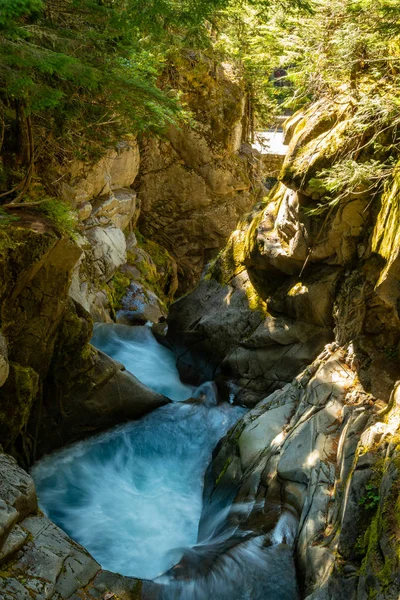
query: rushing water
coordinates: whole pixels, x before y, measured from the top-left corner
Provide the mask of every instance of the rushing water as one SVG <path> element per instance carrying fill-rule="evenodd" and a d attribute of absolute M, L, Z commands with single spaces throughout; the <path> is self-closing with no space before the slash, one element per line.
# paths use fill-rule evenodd
<path fill-rule="evenodd" d="M 139 420 L 118 427 L 108 432 L 66 448 L 42 459 L 33 469 L 40 505 L 46 514 L 76 540 L 84 545 L 105 569 L 156 582 L 148 586 L 148 597 L 164 600 L 292 600 L 297 597 L 291 549 L 297 524 L 285 513 L 265 543 L 264 536 L 255 536 L 232 525 L 227 517 L 231 509 L 229 501 L 204 517 L 199 528 L 202 506 L 204 474 L 214 448 L 219 440 L 244 412 L 243 408 L 217 403 L 216 389 L 213 383 L 204 384 L 197 390 L 180 382 L 173 354 L 156 342 L 149 328 L 103 325 L 96 328 L 93 344 L 121 362 L 143 382 L 178 402 L 162 407 Z M 197 397 L 197 402 L 186 403 L 182 400 Z M 236 506 L 235 511 L 247 510 L 246 506 Z"/>
<path fill-rule="evenodd" d="M 118 361 L 125 365 L 126 369 L 132 373 L 145 384 L 160 393 L 175 401 L 182 401 L 192 396 L 195 387 L 181 383 L 176 367 L 176 360 L 174 354 L 156 341 L 149 327 L 145 326 L 137 326 L 131 327 L 124 325 L 102 324 L 96 326 L 91 342 L 96 347 Z"/>

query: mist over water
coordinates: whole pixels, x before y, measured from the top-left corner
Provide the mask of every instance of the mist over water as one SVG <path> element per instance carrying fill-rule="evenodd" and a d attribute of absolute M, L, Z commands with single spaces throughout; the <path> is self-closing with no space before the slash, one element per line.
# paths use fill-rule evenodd
<path fill-rule="evenodd" d="M 144 599 L 173 600 L 291 600 L 297 599 L 296 582 L 292 554 L 297 522 L 291 514 L 283 513 L 277 525 L 267 538 L 239 528 L 237 520 L 227 518 L 232 511 L 248 513 L 249 505 L 237 505 L 232 509 L 230 500 L 202 513 L 204 476 L 215 446 L 228 430 L 246 412 L 243 408 L 226 404 L 217 405 L 216 386 L 210 381 L 196 389 L 182 384 L 177 373 L 173 354 L 157 343 L 148 327 L 128 327 L 121 325 L 102 325 L 96 328 L 93 344 L 121 362 L 142 381 L 154 389 L 176 400 L 198 398 L 194 403 L 176 402 L 160 408 L 140 419 L 54 453 L 38 462 L 32 472 L 37 488 L 40 506 L 44 512 L 73 538 L 85 546 L 103 568 L 122 574 L 155 581 L 144 586 Z"/>

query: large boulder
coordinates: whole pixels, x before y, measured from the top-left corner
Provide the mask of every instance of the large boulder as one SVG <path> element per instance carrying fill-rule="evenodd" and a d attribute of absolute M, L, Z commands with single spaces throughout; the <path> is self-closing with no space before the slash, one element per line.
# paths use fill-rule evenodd
<path fill-rule="evenodd" d="M 74 161 L 62 174 L 62 178 L 58 177 L 59 185 L 59 192 L 62 198 L 75 206 L 79 206 L 97 197 L 111 194 L 113 190 L 131 187 L 138 173 L 140 162 L 139 147 L 134 138 L 124 141 L 118 142 L 114 148 L 109 149 L 99 161 L 93 165 L 88 165 L 80 161 Z"/>
<path fill-rule="evenodd" d="M 234 398 L 236 402 L 252 406 L 264 396 L 266 392 L 282 387 L 312 360 L 332 338 L 332 321 L 321 322 L 320 313 L 310 322 L 292 319 L 283 315 L 271 315 L 257 296 L 248 276 L 243 272 L 232 280 L 229 285 L 223 285 L 212 279 L 203 282 L 189 295 L 182 298 L 172 306 L 169 314 L 167 339 L 177 353 L 177 365 L 183 379 L 197 383 L 215 378 L 223 396 Z M 302 303 L 305 308 L 304 317 L 315 314 L 312 302 L 318 306 L 311 288 L 308 300 L 305 293 Z"/>

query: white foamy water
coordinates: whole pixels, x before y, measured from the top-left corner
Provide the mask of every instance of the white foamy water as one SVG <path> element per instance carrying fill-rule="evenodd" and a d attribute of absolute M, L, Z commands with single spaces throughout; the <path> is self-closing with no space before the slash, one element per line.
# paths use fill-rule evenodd
<path fill-rule="evenodd" d="M 126 575 L 152 579 L 167 570 L 179 560 L 184 550 L 173 550 L 195 544 L 201 511 L 204 472 L 211 459 L 211 453 L 218 441 L 245 411 L 241 408 L 225 404 L 217 406 L 212 383 L 201 386 L 195 394 L 205 402 L 197 404 L 175 403 L 162 407 L 141 419 L 54 453 L 38 462 L 32 472 L 37 488 L 40 506 L 44 512 L 73 538 L 85 546 L 104 568 Z M 193 395 L 192 388 L 181 383 L 177 374 L 172 353 L 158 344 L 147 327 L 101 326 L 96 330 L 95 344 L 120 361 L 140 379 L 168 396 L 179 399 Z"/>
<path fill-rule="evenodd" d="M 159 344 L 153 335 L 150 328 L 146 326 L 129 326 L 117 324 L 101 324 L 96 326 L 91 343 L 97 348 L 121 363 L 142 382 L 156 391 L 175 401 L 182 401 L 192 396 L 195 388 L 180 381 L 176 366 L 176 359 L 172 352 Z"/>
<path fill-rule="evenodd" d="M 274 530 L 268 535 L 255 535 L 250 531 L 242 531 L 236 527 L 227 525 L 225 509 L 219 516 L 213 517 L 214 523 L 222 527 L 218 534 L 214 533 L 193 547 L 186 550 L 178 565 L 158 579 L 156 583 L 145 586 L 144 590 L 150 592 L 149 597 L 157 600 L 298 600 L 298 594 L 293 554 L 293 545 L 298 523 L 291 513 L 283 512 Z M 247 513 L 249 507 L 245 505 L 236 505 L 235 512 Z"/>
<path fill-rule="evenodd" d="M 225 406 L 209 408 L 201 405 L 172 404 L 161 408 L 141 419 L 90 440 L 82 442 L 53 454 L 39 462 L 33 469 L 40 505 L 44 512 L 73 538 L 85 546 L 104 568 L 126 575 L 152 579 L 171 567 L 180 559 L 180 553 L 169 554 L 172 549 L 195 544 L 202 505 L 203 475 L 211 456 L 212 449 L 227 430 L 243 414 L 243 409 Z"/>
<path fill-rule="evenodd" d="M 37 488 L 40 508 L 73 538 L 85 546 L 104 568 L 122 574 L 155 581 L 145 583 L 143 597 L 155 600 L 298 600 L 293 550 L 297 521 L 290 513 L 283 513 L 274 530 L 264 537 L 246 530 L 245 521 L 253 505 L 244 503 L 231 506 L 235 489 L 202 510 L 204 475 L 216 443 L 245 412 L 243 408 L 226 404 L 217 405 L 217 390 L 214 383 L 208 382 L 196 389 L 181 383 L 177 373 L 173 354 L 158 344 L 147 327 L 128 327 L 121 325 L 100 325 L 96 330 L 93 341 L 96 346 L 121 362 L 144 383 L 175 400 L 198 398 L 196 403 L 176 402 L 160 408 L 140 419 L 54 453 L 38 462 L 32 472 Z"/>

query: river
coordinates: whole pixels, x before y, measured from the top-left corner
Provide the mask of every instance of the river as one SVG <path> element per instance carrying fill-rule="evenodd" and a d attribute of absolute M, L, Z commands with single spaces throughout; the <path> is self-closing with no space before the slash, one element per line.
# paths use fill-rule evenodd
<path fill-rule="evenodd" d="M 231 506 L 231 499 L 202 517 L 204 476 L 216 444 L 246 411 L 241 407 L 219 403 L 215 386 L 211 381 L 196 389 L 181 382 L 175 366 L 175 356 L 155 340 L 149 327 L 135 327 L 107 324 L 96 327 L 92 342 L 95 346 L 119 361 L 145 384 L 172 399 L 172 403 L 160 408 L 140 419 L 117 427 L 107 432 L 57 451 L 38 462 L 32 470 L 41 509 L 75 540 L 82 544 L 104 568 L 121 574 L 155 582 L 144 587 L 149 598 L 192 600 L 258 600 L 293 600 L 297 595 L 292 555 L 292 549 L 297 524 L 290 514 L 283 512 L 276 528 L 266 536 L 238 529 L 227 516 L 248 508 L 240 505 Z M 282 579 L 282 572 L 289 573 L 286 584 Z"/>

